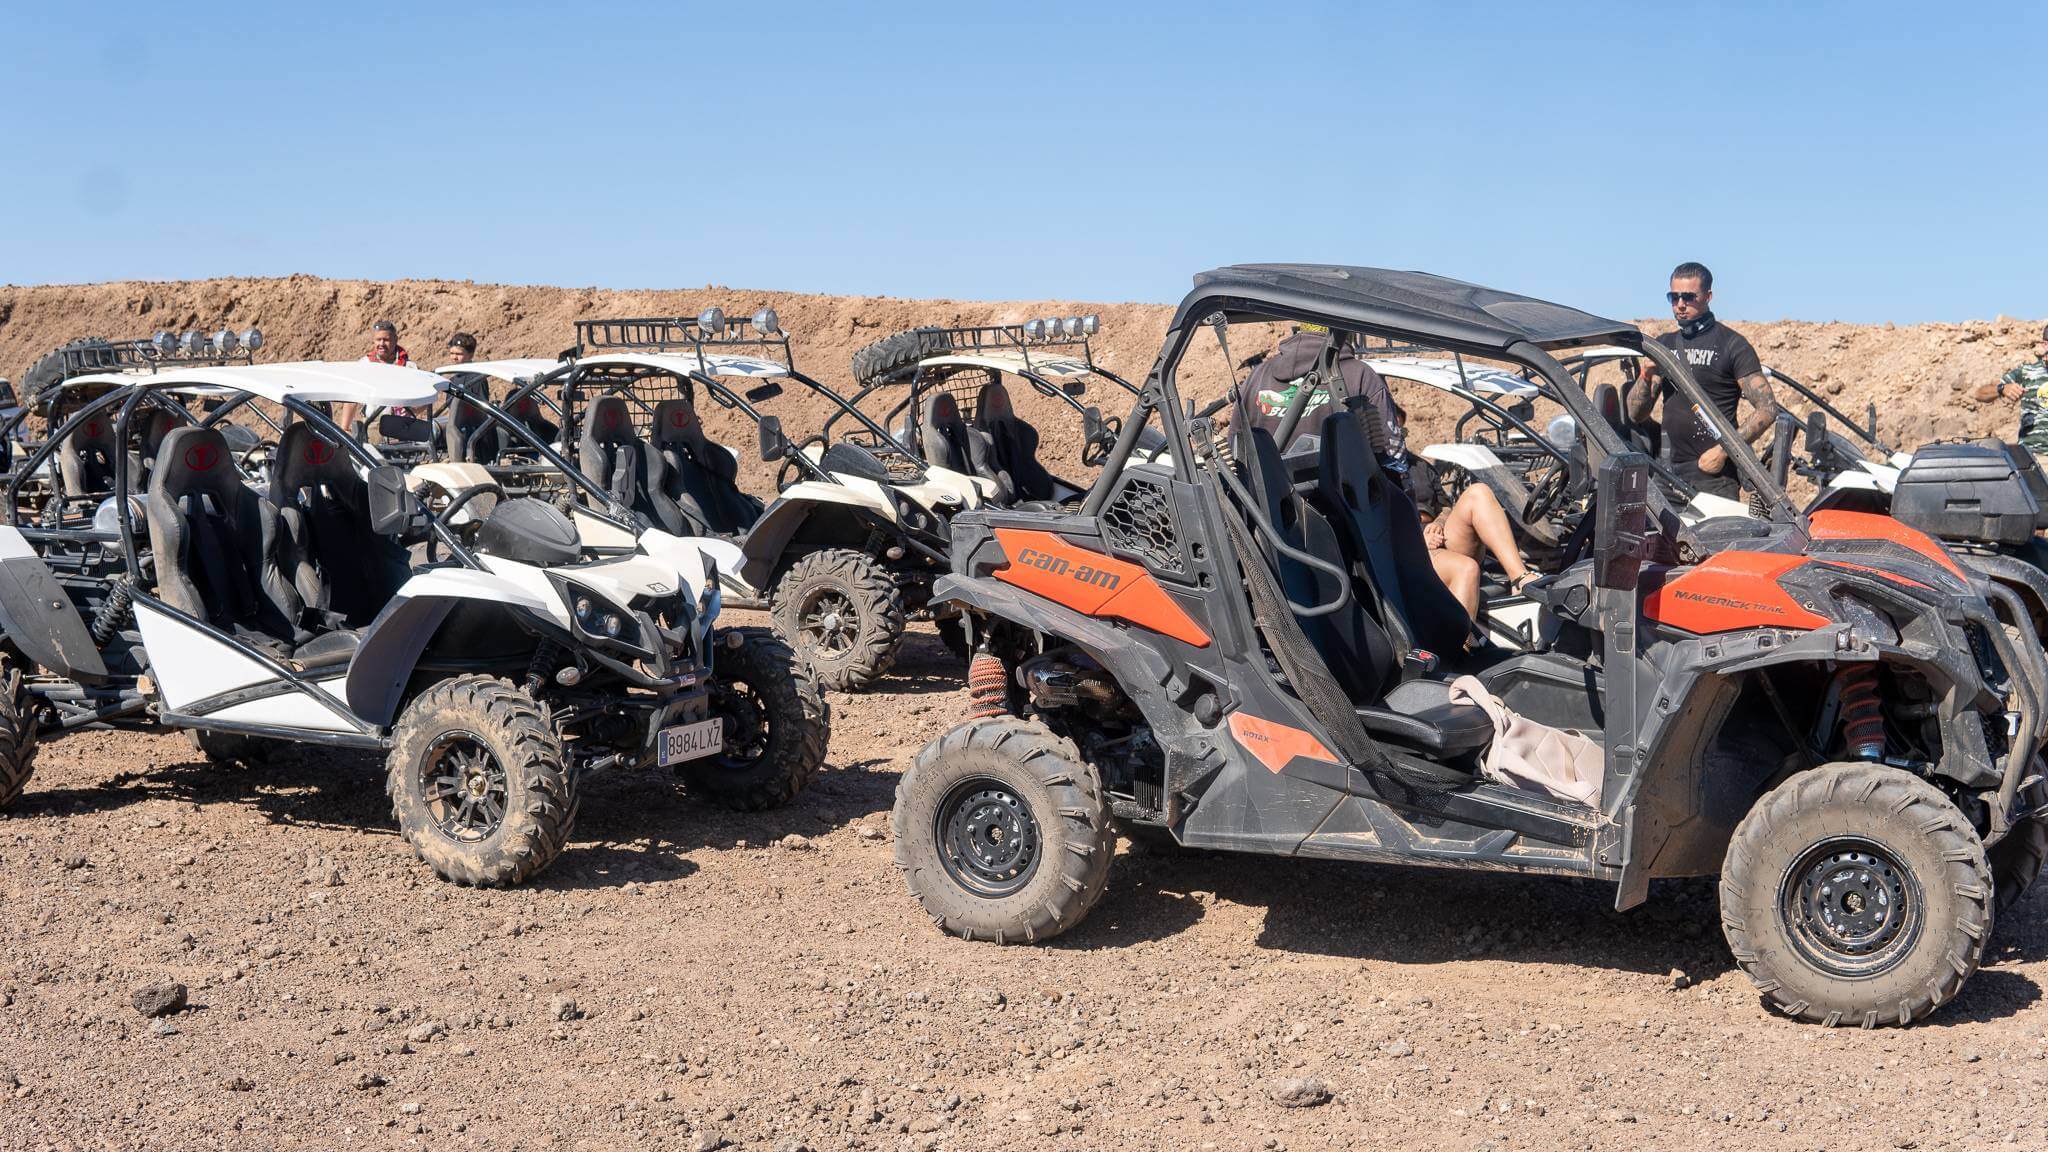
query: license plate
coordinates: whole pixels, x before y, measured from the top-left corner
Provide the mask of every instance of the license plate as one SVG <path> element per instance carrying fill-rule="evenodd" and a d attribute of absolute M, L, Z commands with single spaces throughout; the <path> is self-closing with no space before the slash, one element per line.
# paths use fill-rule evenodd
<path fill-rule="evenodd" d="M 659 732 L 658 765 L 666 767 L 723 752 L 723 718 L 714 718 L 696 723 L 672 726 Z"/>

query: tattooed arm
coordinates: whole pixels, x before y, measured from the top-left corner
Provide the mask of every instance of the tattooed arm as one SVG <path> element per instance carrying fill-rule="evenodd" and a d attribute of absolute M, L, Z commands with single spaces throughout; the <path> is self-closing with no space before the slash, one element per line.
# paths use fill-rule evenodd
<path fill-rule="evenodd" d="M 1750 411 L 1739 425 L 1739 432 L 1745 441 L 1754 444 L 1772 429 L 1778 413 L 1774 395 L 1767 379 L 1760 371 L 1742 377 L 1738 382 L 1742 397 L 1749 405 Z M 1714 474 L 1722 473 L 1727 464 L 1727 451 L 1717 444 L 1703 452 L 1700 459 L 1700 466 L 1703 471 Z"/>

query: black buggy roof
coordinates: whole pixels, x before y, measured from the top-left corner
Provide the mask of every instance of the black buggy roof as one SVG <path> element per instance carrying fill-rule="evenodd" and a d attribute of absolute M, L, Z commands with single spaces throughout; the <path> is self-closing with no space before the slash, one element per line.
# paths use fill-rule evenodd
<path fill-rule="evenodd" d="M 1205 315 L 1191 317 L 1199 322 L 1234 296 L 1248 303 L 1290 307 L 1352 321 L 1364 328 L 1499 350 L 1524 341 L 1548 348 L 1640 336 L 1636 327 L 1561 305 L 1421 272 L 1313 264 L 1253 264 L 1228 266 L 1195 275 L 1195 289 L 1182 302 L 1174 327 L 1190 319 L 1189 311 L 1199 307 Z"/>

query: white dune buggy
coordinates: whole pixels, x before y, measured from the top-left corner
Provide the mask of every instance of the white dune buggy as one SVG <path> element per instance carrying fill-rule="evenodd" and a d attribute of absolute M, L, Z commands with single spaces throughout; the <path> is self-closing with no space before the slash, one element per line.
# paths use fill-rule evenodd
<path fill-rule="evenodd" d="M 506 390 L 500 407 L 534 431 L 553 429 L 557 447 L 598 490 L 599 503 L 651 532 L 687 536 L 719 558 L 719 575 L 727 604 L 769 609 L 775 630 L 807 661 L 822 686 L 853 691 L 873 683 L 894 661 L 907 618 L 921 610 L 934 577 L 946 570 L 944 523 L 957 508 L 979 506 L 994 490 L 989 482 L 922 463 L 830 387 L 794 369 L 788 341 L 771 309 L 744 320 L 711 308 L 700 316 L 578 321 L 576 349 L 562 360 L 505 360 L 448 366 L 443 373 L 467 380 L 466 395 L 494 382 Z M 483 461 L 510 477 L 551 471 L 531 462 L 516 430 L 464 408 L 466 400 L 452 395 L 439 437 L 450 459 Z M 699 395 L 754 424 L 762 461 L 781 464 L 773 498 L 764 501 L 740 488 L 737 452 L 709 438 L 696 407 Z M 829 444 L 821 435 L 790 444 L 779 417 L 758 407 L 785 393 L 785 384 L 861 424 L 868 437 Z"/>
<path fill-rule="evenodd" d="M 765 808 L 793 797 L 823 760 L 826 706 L 798 660 L 771 636 L 714 630 L 720 603 L 714 564 L 689 547 L 646 548 L 626 526 L 584 509 L 571 516 L 542 501 L 509 499 L 481 467 L 439 462 L 406 473 L 339 430 L 321 409 L 330 402 L 377 408 L 431 406 L 446 381 L 416 369 L 368 363 L 287 363 L 86 375 L 67 382 L 80 388 L 114 385 L 79 407 L 8 485 L 8 522 L 0 533 L 0 804 L 13 802 L 30 776 L 36 742 L 81 729 L 128 726 L 189 729 L 209 757 L 233 760 L 260 756 L 268 740 L 382 751 L 395 815 L 406 840 L 444 879 L 497 886 L 530 878 L 563 849 L 576 813 L 579 777 L 596 769 L 677 766 L 692 787 L 736 808 Z M 170 424 L 148 457 L 115 455 L 112 496 L 90 514 L 33 524 L 20 515 L 21 479 L 87 421 L 110 421 L 119 443 L 139 421 Z M 282 432 L 253 450 L 233 452 L 221 429 L 252 407 Z"/>

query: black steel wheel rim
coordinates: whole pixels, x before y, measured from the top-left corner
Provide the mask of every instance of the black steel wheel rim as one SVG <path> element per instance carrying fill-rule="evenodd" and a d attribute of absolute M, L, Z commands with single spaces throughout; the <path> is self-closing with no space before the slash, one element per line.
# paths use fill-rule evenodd
<path fill-rule="evenodd" d="M 992 900 L 1008 896 L 1023 888 L 1034 874 L 1041 855 L 1042 835 L 1029 805 L 1010 785 L 990 777 L 976 777 L 961 781 L 950 789 L 936 810 L 934 832 L 946 873 L 967 892 Z"/>
<path fill-rule="evenodd" d="M 859 633 L 859 615 L 849 594 L 837 588 L 825 588 L 813 593 L 800 608 L 798 628 L 808 647 L 816 652 L 838 657 L 852 650 Z"/>
<path fill-rule="evenodd" d="M 1925 900 L 1918 880 L 1889 847 L 1862 836 L 1826 839 L 1808 848 L 1789 868 L 1780 887 L 1780 911 L 1792 943 L 1806 961 L 1828 975 L 1843 978 L 1870 978 L 1892 969 L 1909 953 L 1921 930 Z"/>
<path fill-rule="evenodd" d="M 472 844 L 488 839 L 502 826 L 508 805 L 509 781 L 503 764 L 479 735 L 466 731 L 450 731 L 438 737 L 421 758 L 419 772 L 423 799 L 429 816 L 441 834 L 459 843 Z"/>
<path fill-rule="evenodd" d="M 728 679 L 714 682 L 711 693 L 711 708 L 724 722 L 724 749 L 712 760 L 722 769 L 738 771 L 750 768 L 767 755 L 770 745 L 771 712 L 752 685 L 740 680 Z"/>

